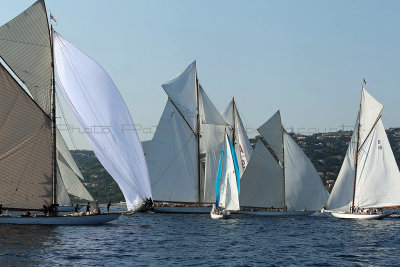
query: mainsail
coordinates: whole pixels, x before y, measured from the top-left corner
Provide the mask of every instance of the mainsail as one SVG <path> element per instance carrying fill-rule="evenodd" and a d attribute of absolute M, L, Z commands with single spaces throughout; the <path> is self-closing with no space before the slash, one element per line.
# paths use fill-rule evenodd
<path fill-rule="evenodd" d="M 19 15 L 12 20 L 8 22 L 0 28 L 0 56 L 27 87 L 38 105 L 42 108 L 45 113 L 50 116 L 51 110 L 52 69 L 51 64 L 52 60 L 51 55 L 51 47 L 49 35 L 49 29 L 44 0 L 39 0 Z"/>
<path fill-rule="evenodd" d="M 72 109 L 75 116 L 84 129 L 93 150 L 100 162 L 121 188 L 126 200 L 128 211 L 137 208 L 144 199 L 152 197 L 147 167 L 142 147 L 132 119 L 128 109 L 117 88 L 103 68 L 54 31 L 54 49 L 56 68 L 64 97 Z"/>
<path fill-rule="evenodd" d="M 4 67 L 0 63 L 0 185 L 0 203 L 2 203 L 4 209 L 31 209 L 29 210 L 41 209 L 43 205 L 51 205 L 53 196 L 52 189 L 53 180 L 52 170 L 52 136 L 51 121 L 47 114 L 38 106 L 17 82 L 13 78 Z"/>
<path fill-rule="evenodd" d="M 302 150 L 282 126 L 280 113 L 279 111 L 257 130 L 261 135 L 251 158 L 242 178 L 242 185 L 241 204 L 247 207 L 270 208 L 278 208 L 290 211 L 311 210 L 318 210 L 322 208 L 326 202 L 328 194 L 315 168 L 309 159 Z"/>
<path fill-rule="evenodd" d="M 1 195 L 5 198 L 15 202 L 17 198 L 24 198 L 19 204 L 9 204 L 5 201 L 0 200 L 4 207 L 23 209 L 41 209 L 43 205 L 49 205 L 53 203 L 64 204 L 69 204 L 69 194 L 88 200 L 93 200 L 78 178 L 83 178 L 61 135 L 55 132 L 55 112 L 53 113 L 52 87 L 53 75 L 51 46 L 48 21 L 44 1 L 39 0 L 26 10 L 11 21 L 0 27 L 0 56 L 17 77 L 23 82 L 33 97 L 33 99 L 14 81 L 10 79 L 10 75 L 2 66 L 3 78 L 9 82 L 1 82 L 3 87 L 1 93 L 9 97 L 4 97 L 0 115 L 5 117 L 0 129 L 4 133 L 3 149 L 7 148 L 10 150 L 0 152 L 2 164 L 8 165 L 1 170 L 8 172 L 0 177 L 6 181 L 8 176 L 13 176 L 14 182 L 9 184 L 13 189 L 14 183 L 18 185 L 12 191 L 6 186 L 1 188 L 9 192 Z M 31 200 L 31 194 L 37 195 L 32 188 L 39 188 L 43 191 L 39 200 Z M 32 187 L 28 191 L 23 193 L 23 184 L 29 182 Z M 16 134 L 23 129 L 26 133 L 31 132 L 30 137 Z M 25 107 L 20 106 L 20 101 L 25 101 Z M 45 121 L 35 126 L 34 123 L 39 123 L 39 119 Z M 46 182 L 40 177 L 46 175 Z M 11 192 L 21 192 L 21 196 Z M 56 149 L 53 140 L 57 140 Z M 19 168 L 11 167 L 23 164 Z M 57 163 L 52 157 L 57 156 Z M 11 135 L 9 130 L 15 128 Z M 19 112 L 18 117 L 12 114 Z M 14 98 L 9 96 L 16 93 Z M 36 111 L 32 111 L 32 105 Z M 40 124 L 40 130 L 36 129 Z M 39 175 L 36 169 L 40 169 Z M 20 174 L 21 170 L 25 174 Z"/>
<path fill-rule="evenodd" d="M 251 145 L 245 129 L 239 114 L 235 100 L 233 99 L 228 106 L 222 115 L 226 122 L 231 126 L 231 130 L 232 142 L 234 145 L 237 156 L 239 163 L 240 174 L 242 175 L 247 166 L 253 151 L 253 149 Z"/>
<path fill-rule="evenodd" d="M 197 77 L 196 62 L 193 62 L 181 73 L 161 86 L 168 95 L 168 99 L 153 139 L 145 146 L 154 200 L 167 202 L 198 203 L 213 202 L 215 198 L 215 192 L 214 188 L 220 150 L 223 140 L 226 123 L 199 83 Z"/>
<path fill-rule="evenodd" d="M 400 205 L 400 173 L 397 165 L 389 142 L 381 119 L 381 112 L 384 106 L 376 100 L 363 88 L 362 91 L 360 109 L 354 131 L 342 166 L 334 187 L 328 201 L 328 209 L 333 210 L 349 211 L 352 206 L 363 208 L 391 207 Z"/>

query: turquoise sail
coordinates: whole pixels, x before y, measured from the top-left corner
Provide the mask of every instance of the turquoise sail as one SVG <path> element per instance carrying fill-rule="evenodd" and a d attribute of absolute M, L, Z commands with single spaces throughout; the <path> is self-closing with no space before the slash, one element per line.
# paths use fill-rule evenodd
<path fill-rule="evenodd" d="M 222 166 L 224 150 L 224 144 L 223 144 L 221 153 L 219 163 L 217 175 L 216 184 L 216 207 L 217 209 L 219 205 L 220 191 L 220 184 L 222 172 Z"/>

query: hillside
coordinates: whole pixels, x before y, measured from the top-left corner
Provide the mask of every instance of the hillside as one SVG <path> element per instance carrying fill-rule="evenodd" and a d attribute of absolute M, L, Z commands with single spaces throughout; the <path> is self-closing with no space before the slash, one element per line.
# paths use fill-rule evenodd
<path fill-rule="evenodd" d="M 311 160 L 316 168 L 322 180 L 329 191 L 332 189 L 341 167 L 352 133 L 351 131 L 337 131 L 339 132 L 319 133 L 311 135 L 304 135 L 291 133 L 291 135 Z M 84 150 L 75 150 L 71 152 L 85 179 L 84 184 L 95 199 L 104 204 L 109 201 L 116 202 L 124 201 L 124 198 L 117 184 L 106 171 L 99 162 L 92 151 Z M 398 165 L 400 161 L 400 128 L 391 128 L 386 131 Z M 256 142 L 257 137 L 250 140 L 253 146 Z"/>

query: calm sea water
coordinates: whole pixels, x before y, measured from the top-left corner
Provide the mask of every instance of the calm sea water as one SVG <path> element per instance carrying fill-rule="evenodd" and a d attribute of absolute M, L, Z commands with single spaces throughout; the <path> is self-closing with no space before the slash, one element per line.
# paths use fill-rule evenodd
<path fill-rule="evenodd" d="M 351 221 L 319 216 L 303 217 L 276 217 L 238 216 L 228 220 L 212 220 L 209 215 L 197 215 L 159 214 L 149 213 L 130 216 L 121 216 L 119 220 L 108 224 L 97 226 L 30 226 L 0 225 L 0 265 L 39 265 L 52 266 L 57 265 L 100 266 L 128 265 L 132 266 L 151 265 L 161 266 L 168 265 L 195 265 L 232 266 L 255 265 L 269 266 L 314 265 L 322 266 L 367 265 L 400 265 L 400 219 L 387 219 L 380 221 Z"/>

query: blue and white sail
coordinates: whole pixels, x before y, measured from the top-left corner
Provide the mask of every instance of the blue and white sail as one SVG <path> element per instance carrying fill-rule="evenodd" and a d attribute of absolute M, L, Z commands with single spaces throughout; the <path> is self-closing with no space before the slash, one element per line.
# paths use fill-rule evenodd
<path fill-rule="evenodd" d="M 142 147 L 129 111 L 115 84 L 102 67 L 62 37 L 55 31 L 54 36 L 54 54 L 57 73 L 61 86 L 62 92 L 78 121 L 84 129 L 93 150 L 100 162 L 117 183 L 121 189 L 127 203 L 128 210 L 138 208 L 142 201 L 152 196 L 148 171 Z"/>
<path fill-rule="evenodd" d="M 225 140 L 223 149 L 221 153 L 219 165 L 216 182 L 216 190 L 217 194 L 216 201 L 216 207 L 224 208 L 226 210 L 233 211 L 240 210 L 239 198 L 240 192 L 240 173 L 235 150 L 229 136 L 225 133 Z"/>

